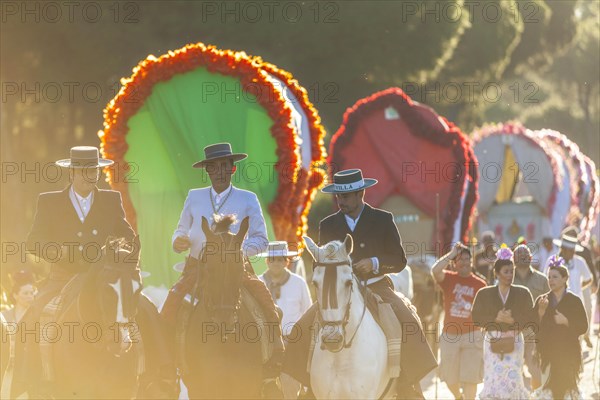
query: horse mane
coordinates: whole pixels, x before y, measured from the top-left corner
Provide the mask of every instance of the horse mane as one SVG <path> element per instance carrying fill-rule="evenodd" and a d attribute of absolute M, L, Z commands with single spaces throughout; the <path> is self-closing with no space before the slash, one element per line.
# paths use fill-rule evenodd
<path fill-rule="evenodd" d="M 224 233 L 229 231 L 230 226 L 237 222 L 236 216 L 234 214 L 220 215 L 215 214 L 213 218 L 214 218 L 214 223 L 213 232 L 218 234 L 219 233 Z"/>

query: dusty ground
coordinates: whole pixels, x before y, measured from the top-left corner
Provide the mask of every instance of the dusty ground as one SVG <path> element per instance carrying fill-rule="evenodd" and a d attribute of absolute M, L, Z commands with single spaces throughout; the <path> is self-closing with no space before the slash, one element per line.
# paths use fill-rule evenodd
<path fill-rule="evenodd" d="M 585 400 L 596 400 L 600 399 L 600 357 L 599 348 L 600 342 L 598 332 L 600 328 L 599 324 L 594 324 L 591 329 L 592 335 L 593 349 L 587 349 L 584 343 L 584 351 L 588 351 L 588 355 L 584 361 L 584 370 L 580 385 L 580 390 L 582 391 Z M 444 399 L 452 400 L 453 396 L 445 384 L 437 379 L 435 370 L 428 376 L 422 380 L 421 385 L 426 398 L 431 400 Z M 147 293 L 158 306 L 162 305 L 167 292 L 167 288 L 156 288 Z M 187 399 L 186 387 L 182 387 L 182 392 L 179 399 Z M 482 385 L 479 385 L 478 392 L 482 389 Z"/>
<path fill-rule="evenodd" d="M 596 332 L 591 339 L 594 347 L 591 350 L 584 346 L 584 351 L 588 351 L 588 355 L 584 360 L 584 370 L 580 385 L 580 389 L 585 399 L 596 400 L 600 398 L 600 355 L 599 348 L 600 342 L 598 334 L 599 325 L 595 324 L 590 332 Z M 454 400 L 453 396 L 444 382 L 437 381 L 436 370 L 420 382 L 426 399 L 434 400 L 435 399 L 445 399 Z M 478 387 L 478 394 L 482 387 L 482 383 Z M 436 385 L 437 387 L 437 397 L 436 394 Z"/>

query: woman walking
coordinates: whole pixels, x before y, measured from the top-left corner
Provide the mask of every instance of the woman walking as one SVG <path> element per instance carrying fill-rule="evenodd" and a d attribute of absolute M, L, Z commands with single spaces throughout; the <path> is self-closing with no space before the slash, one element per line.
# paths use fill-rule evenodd
<path fill-rule="evenodd" d="M 582 367 L 581 350 L 579 336 L 585 334 L 588 328 L 588 321 L 585 309 L 580 298 L 568 290 L 569 271 L 561 257 L 554 255 L 549 261 L 548 278 L 551 291 L 537 298 L 535 305 L 535 309 L 539 318 L 538 351 L 541 359 L 542 377 L 543 385 L 531 395 L 535 399 L 565 399 L 574 400 L 583 398 L 578 388 L 578 383 Z"/>
<path fill-rule="evenodd" d="M 497 279 L 497 285 L 480 289 L 475 298 L 472 313 L 473 322 L 485 331 L 484 350 L 484 388 L 479 394 L 479 399 L 529 399 L 529 393 L 524 384 L 522 374 L 524 359 L 524 342 L 522 332 L 524 328 L 531 324 L 533 305 L 533 300 L 528 289 L 521 286 L 513 285 L 514 269 L 513 252 L 504 245 L 497 252 L 494 267 L 494 273 Z"/>

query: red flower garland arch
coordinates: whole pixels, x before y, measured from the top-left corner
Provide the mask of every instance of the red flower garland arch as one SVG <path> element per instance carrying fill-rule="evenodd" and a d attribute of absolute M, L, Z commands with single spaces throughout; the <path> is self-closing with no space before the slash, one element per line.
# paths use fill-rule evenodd
<path fill-rule="evenodd" d="M 295 98 L 300 102 L 307 117 L 310 131 L 311 141 L 311 166 L 309 170 L 300 169 L 298 180 L 294 197 L 304 197 L 303 211 L 301 215 L 297 216 L 299 220 L 298 226 L 299 226 L 298 232 L 293 233 L 295 238 L 299 238 L 307 232 L 307 228 L 308 214 L 317 189 L 322 185 L 325 179 L 325 172 L 320 168 L 322 164 L 326 162 L 326 151 L 324 146 L 325 128 L 320 124 L 321 120 L 316 110 L 310 101 L 307 92 L 290 73 L 282 70 L 272 64 L 268 63 L 257 57 L 264 70 L 278 79 L 284 82 L 291 91 Z M 303 243 L 300 239 L 299 244 Z"/>
<path fill-rule="evenodd" d="M 108 179 L 114 189 L 121 191 L 127 217 L 132 226 L 136 227 L 136 213 L 129 195 L 127 180 L 113 178 L 126 176 L 129 166 L 124 158 L 128 148 L 126 137 L 128 131 L 127 122 L 142 106 L 146 98 L 151 95 L 154 84 L 170 80 L 175 75 L 191 71 L 199 67 L 205 67 L 208 71 L 238 78 L 242 84 L 243 90 L 256 96 L 258 103 L 263 106 L 274 123 L 271 129 L 271 133 L 277 144 L 278 162 L 275 167 L 279 182 L 275 198 L 268 206 L 272 219 L 276 238 L 300 240 L 292 224 L 289 210 L 298 208 L 301 204 L 295 187 L 298 182 L 298 175 L 301 168 L 298 155 L 299 149 L 295 141 L 295 132 L 289 124 L 291 117 L 291 110 L 280 93 L 275 90 L 268 80 L 267 71 L 283 79 L 290 87 L 299 86 L 289 73 L 280 70 L 256 57 L 251 57 L 242 52 L 236 52 L 229 50 L 220 50 L 215 47 L 198 43 L 188 45 L 159 57 L 149 56 L 133 69 L 133 75 L 127 79 L 122 79 L 122 87 L 117 95 L 107 106 L 104 111 L 104 130 L 98 133 L 102 143 L 101 149 L 104 156 L 115 161 L 114 166 L 107 169 Z M 323 129 L 319 124 L 319 119 L 316 112 L 305 96 L 297 96 L 303 103 L 303 107 L 311 117 L 311 132 L 316 131 L 321 140 L 316 140 L 317 145 L 322 142 Z M 314 153 L 322 156 L 322 151 Z M 306 230 L 304 225 L 300 231 Z"/>
<path fill-rule="evenodd" d="M 345 112 L 342 124 L 331 140 L 328 161 L 328 165 L 344 165 L 344 160 L 340 153 L 334 153 L 334 147 L 342 148 L 351 145 L 352 139 L 358 125 L 361 120 L 375 111 L 391 106 L 397 110 L 414 135 L 446 148 L 452 147 L 454 156 L 459 163 L 464 166 L 466 179 L 470 180 L 464 203 L 462 219 L 460 223 L 461 229 L 461 241 L 468 242 L 467 234 L 471 227 L 471 216 L 473 208 L 478 198 L 478 173 L 475 165 L 476 159 L 468 138 L 456 125 L 441 117 L 448 128 L 447 130 L 431 127 L 422 116 L 411 109 L 415 104 L 410 97 L 399 88 L 390 88 L 358 101 Z M 464 193 L 464 181 L 457 181 L 452 187 L 445 214 L 443 216 L 445 229 L 441 234 L 443 248 L 449 245 L 453 239 L 454 223 L 457 219 L 460 211 L 461 199 Z"/>

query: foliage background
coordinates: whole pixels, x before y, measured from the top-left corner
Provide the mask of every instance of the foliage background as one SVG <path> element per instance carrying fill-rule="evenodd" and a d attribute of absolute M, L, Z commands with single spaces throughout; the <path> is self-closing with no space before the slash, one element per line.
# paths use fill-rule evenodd
<path fill-rule="evenodd" d="M 138 1 L 76 2 L 72 15 L 62 3 L 60 17 L 44 2 L 2 2 L 2 22 L 0 28 L 0 79 L 3 85 L 0 119 L 2 168 L 1 221 L 2 242 L 23 242 L 35 210 L 35 198 L 40 191 L 57 190 L 67 182 L 66 176 L 57 183 L 44 178 L 43 163 L 36 174 L 34 162 L 46 163 L 67 156 L 72 145 L 98 144 L 97 131 L 102 128 L 102 109 L 118 91 L 120 78 L 129 76 L 133 67 L 149 54 L 159 55 L 189 43 L 201 41 L 221 48 L 247 51 L 291 72 L 308 91 L 321 116 L 329 138 L 337 130 L 345 110 L 361 98 L 391 86 L 403 87 L 415 100 L 426 103 L 468 132 L 483 123 L 518 119 L 531 128 L 551 128 L 563 132 L 580 145 L 596 164 L 600 164 L 599 74 L 600 56 L 599 1 L 520 1 L 371 1 L 226 2 L 204 1 Z M 328 197 L 319 197 L 309 218 L 312 229 L 320 217 L 333 207 Z M 7 173 L 16 166 L 20 169 L 16 177 Z M 23 176 L 23 166 L 34 171 Z"/>

